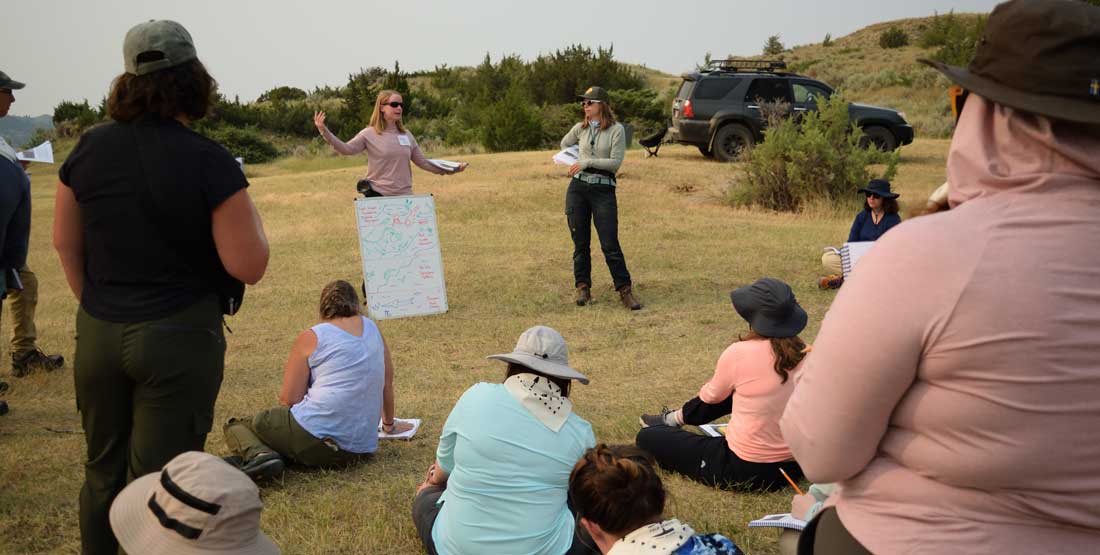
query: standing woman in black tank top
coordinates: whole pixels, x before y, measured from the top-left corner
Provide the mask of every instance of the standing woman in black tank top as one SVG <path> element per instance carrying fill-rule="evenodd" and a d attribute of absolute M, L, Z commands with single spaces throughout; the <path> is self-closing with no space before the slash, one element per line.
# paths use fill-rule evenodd
<path fill-rule="evenodd" d="M 54 241 L 69 285 L 79 302 L 74 378 L 87 448 L 84 485 L 79 496 L 82 553 L 116 555 L 119 547 L 108 523 L 109 505 L 129 480 L 159 470 L 179 453 L 204 448 L 223 374 L 225 342 L 222 332 L 222 312 L 233 313 L 241 300 L 238 292 L 230 303 L 223 284 L 257 283 L 266 271 L 269 249 L 260 218 L 247 192 L 248 183 L 232 156 L 221 146 L 190 130 L 187 124 L 207 114 L 217 85 L 198 59 L 189 33 L 178 23 L 162 20 L 138 24 L 127 33 L 124 45 L 125 73 L 115 79 L 107 104 L 112 121 L 87 131 L 62 167 L 55 202 Z"/>

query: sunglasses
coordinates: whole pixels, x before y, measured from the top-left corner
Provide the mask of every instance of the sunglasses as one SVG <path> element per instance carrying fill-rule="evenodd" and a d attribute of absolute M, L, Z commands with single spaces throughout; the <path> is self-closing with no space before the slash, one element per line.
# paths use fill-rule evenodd
<path fill-rule="evenodd" d="M 957 85 L 954 85 L 948 88 L 948 95 L 954 119 L 956 123 L 958 122 L 966 100 L 969 94 L 969 91 Z"/>
<path fill-rule="evenodd" d="M 383 103 L 383 106 L 388 106 L 392 108 L 403 108 L 404 106 L 403 102 L 390 102 L 386 103 Z"/>
<path fill-rule="evenodd" d="M 879 194 L 873 193 L 867 192 L 869 193 L 865 193 L 866 198 L 880 199 L 882 198 Z"/>
<path fill-rule="evenodd" d="M 597 100 L 586 100 L 582 101 L 582 106 L 587 106 L 601 103 L 601 101 Z"/>

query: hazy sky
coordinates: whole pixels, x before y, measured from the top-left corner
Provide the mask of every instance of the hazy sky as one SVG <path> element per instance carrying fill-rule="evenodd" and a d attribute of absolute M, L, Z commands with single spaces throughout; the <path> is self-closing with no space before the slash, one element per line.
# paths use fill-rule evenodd
<path fill-rule="evenodd" d="M 502 54 L 517 54 L 527 60 L 573 44 L 613 46 L 617 60 L 642 64 L 675 74 L 692 69 L 709 50 L 714 56 L 758 54 L 769 35 L 779 33 L 785 46 L 819 42 L 829 32 L 835 39 L 872 23 L 939 12 L 989 12 L 996 0 L 753 0 L 700 1 L 696 0 L 600 0 L 589 2 L 536 2 L 492 0 L 371 1 L 195 0 L 4 0 L 0 25 L 0 70 L 27 84 L 12 107 L 11 115 L 48 115 L 59 101 L 88 99 L 95 106 L 106 93 L 111 80 L 122 71 L 121 43 L 128 28 L 146 19 L 172 19 L 180 22 L 192 33 L 200 58 L 219 82 L 222 93 L 249 101 L 275 86 L 288 85 L 310 90 L 316 85 L 342 86 L 351 72 L 370 66 L 392 67 L 396 59 L 405 70 L 430 69 L 437 65 L 477 65 L 487 52 L 497 61 Z"/>

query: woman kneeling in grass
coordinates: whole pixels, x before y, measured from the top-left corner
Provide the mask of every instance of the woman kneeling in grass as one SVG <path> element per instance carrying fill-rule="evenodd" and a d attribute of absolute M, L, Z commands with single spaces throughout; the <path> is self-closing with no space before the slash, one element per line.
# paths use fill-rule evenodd
<path fill-rule="evenodd" d="M 795 385 L 794 373 L 805 355 L 805 343 L 797 336 L 806 326 L 807 315 L 797 302 L 789 285 L 776 279 L 764 278 L 730 293 L 734 308 L 750 325 L 750 336 L 729 346 L 721 356 L 711 379 L 700 389 L 699 394 L 680 409 L 641 417 L 642 430 L 637 435 L 636 444 L 653 454 L 660 465 L 706 484 L 727 488 L 774 490 L 786 483 L 779 470 L 784 470 L 795 480 L 803 474 L 779 431 L 779 420 Z M 702 436 L 679 428 L 684 424 L 697 425 L 705 424 L 725 415 L 731 416 L 724 438 Z"/>
<path fill-rule="evenodd" d="M 377 326 L 361 314 L 358 296 L 349 282 L 339 280 L 330 283 L 322 290 L 319 309 L 321 322 L 298 335 L 289 355 L 279 396 L 281 405 L 261 412 L 250 419 L 230 419 L 224 430 L 227 446 L 243 460 L 242 470 L 255 479 L 282 474 L 286 458 L 303 465 L 322 467 L 344 465 L 356 461 L 377 450 L 379 416 L 386 434 L 407 431 L 407 424 L 394 424 L 393 367 L 388 349 Z"/>

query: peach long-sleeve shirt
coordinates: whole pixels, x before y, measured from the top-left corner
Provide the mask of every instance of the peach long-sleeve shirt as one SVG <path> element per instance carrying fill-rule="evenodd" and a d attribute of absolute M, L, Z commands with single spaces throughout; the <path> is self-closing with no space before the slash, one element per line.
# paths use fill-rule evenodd
<path fill-rule="evenodd" d="M 779 419 L 794 388 L 796 368 L 790 372 L 785 383 L 774 369 L 775 355 L 768 339 L 757 339 L 736 342 L 729 346 L 719 358 L 713 376 L 699 391 L 698 396 L 705 403 L 716 404 L 733 395 L 730 422 L 725 431 L 728 447 L 742 460 L 753 462 L 778 462 L 794 458 L 780 432 Z"/>
<path fill-rule="evenodd" d="M 385 196 L 404 195 L 412 194 L 412 177 L 410 161 L 425 171 L 436 174 L 445 174 L 444 170 L 432 164 L 422 153 L 413 135 L 407 131 L 401 132 L 391 126 L 380 135 L 371 127 L 367 127 L 346 143 L 340 140 L 326 128 L 322 133 L 322 137 L 340 154 L 353 155 L 366 151 L 368 159 L 367 179 L 373 182 L 375 190 Z"/>
<path fill-rule="evenodd" d="M 839 493 L 830 499 L 849 532 L 873 553 L 1097 553 L 1100 546 L 1100 135 L 991 103 L 972 93 L 954 136 L 948 163 L 952 211 L 908 220 L 880 239 L 845 283 L 826 316 L 781 422 L 782 431 L 807 477 L 816 482 L 841 482 Z"/>

